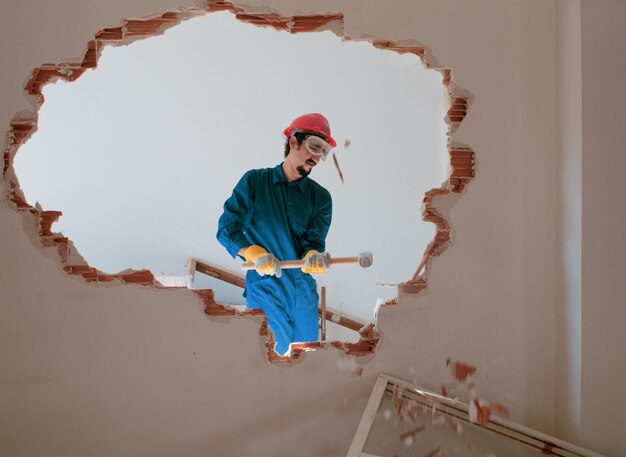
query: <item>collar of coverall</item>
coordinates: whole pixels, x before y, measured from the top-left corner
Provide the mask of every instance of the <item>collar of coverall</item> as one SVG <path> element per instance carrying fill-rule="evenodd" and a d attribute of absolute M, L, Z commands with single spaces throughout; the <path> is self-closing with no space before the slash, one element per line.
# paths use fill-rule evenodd
<path fill-rule="evenodd" d="M 274 168 L 273 173 L 273 183 L 276 184 L 280 182 L 284 182 L 290 184 L 295 184 L 300 191 L 304 193 L 306 187 L 309 183 L 308 177 L 304 177 L 293 182 L 288 182 L 283 171 L 282 166 L 283 162 Z"/>

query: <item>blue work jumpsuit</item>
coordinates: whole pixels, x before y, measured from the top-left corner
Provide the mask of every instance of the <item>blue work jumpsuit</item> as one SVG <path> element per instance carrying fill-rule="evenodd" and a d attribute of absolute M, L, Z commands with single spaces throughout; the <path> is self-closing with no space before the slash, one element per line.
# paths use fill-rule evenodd
<path fill-rule="evenodd" d="M 331 223 L 332 203 L 329 192 L 307 176 L 294 182 L 287 182 L 281 164 L 273 168 L 251 170 L 244 174 L 234 189 L 232 195 L 224 204 L 224 211 L 219 220 L 217 238 L 234 258 L 242 247 L 260 245 L 280 260 L 301 259 L 311 249 L 321 252 L 325 251 L 325 239 Z M 247 271 L 245 295 L 248 308 L 262 308 L 268 319 L 268 325 L 275 335 L 276 351 L 280 354 L 286 353 L 291 342 L 318 341 L 318 296 L 315 281 L 311 275 L 303 273 L 300 269 L 285 269 L 280 279 L 273 276 L 261 276 L 254 270 Z"/>

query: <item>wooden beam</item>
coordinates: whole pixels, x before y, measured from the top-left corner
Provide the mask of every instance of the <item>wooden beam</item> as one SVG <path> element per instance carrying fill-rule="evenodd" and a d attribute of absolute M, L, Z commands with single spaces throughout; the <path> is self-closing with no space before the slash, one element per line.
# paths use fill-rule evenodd
<path fill-rule="evenodd" d="M 325 314 L 326 320 L 329 320 L 336 324 L 358 332 L 361 328 L 365 326 L 366 324 L 347 317 L 330 309 L 327 308 Z M 319 311 L 321 315 L 321 308 Z"/>
<path fill-rule="evenodd" d="M 203 262 L 195 258 L 195 271 L 211 276 L 215 278 L 239 287 L 245 288 L 245 278 L 242 276 L 237 274 L 221 268 L 214 265 Z"/>

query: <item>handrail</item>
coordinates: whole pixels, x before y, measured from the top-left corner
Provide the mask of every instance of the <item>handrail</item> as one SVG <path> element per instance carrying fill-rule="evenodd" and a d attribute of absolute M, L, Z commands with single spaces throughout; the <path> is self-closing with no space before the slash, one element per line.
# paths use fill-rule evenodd
<path fill-rule="evenodd" d="M 241 275 L 217 266 L 206 262 L 194 257 L 189 257 L 187 264 L 188 272 L 193 280 L 196 272 L 202 273 L 233 285 L 243 288 L 245 287 L 245 277 Z M 318 308 L 318 312 L 322 319 L 329 320 L 336 324 L 357 332 L 363 328 L 366 324 L 358 321 L 326 307 L 324 315 L 322 315 L 322 310 Z"/>
<path fill-rule="evenodd" d="M 191 275 L 193 280 L 195 272 L 199 272 L 210 276 L 241 288 L 245 288 L 245 278 L 238 274 L 208 263 L 202 261 L 191 256 L 188 261 L 188 273 Z"/>

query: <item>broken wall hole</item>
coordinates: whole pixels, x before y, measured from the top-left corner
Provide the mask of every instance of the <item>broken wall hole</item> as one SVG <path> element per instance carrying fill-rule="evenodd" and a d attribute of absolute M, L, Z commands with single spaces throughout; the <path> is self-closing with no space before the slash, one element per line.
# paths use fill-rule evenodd
<path fill-rule="evenodd" d="M 208 2 L 207 11 L 193 10 L 172 11 L 148 20 L 127 20 L 122 26 L 100 30 L 87 47 L 87 51 L 82 61 L 43 65 L 33 71 L 33 75 L 26 85 L 26 91 L 33 96 L 38 109 L 42 107 L 44 100 L 44 86 L 55 81 L 71 82 L 87 75 L 86 70 L 96 68 L 106 46 L 129 43 L 141 38 L 159 34 L 186 19 L 202 16 L 207 12 L 229 10 L 239 21 L 291 32 L 329 30 L 342 37 L 342 15 L 336 14 L 284 17 L 274 13 L 260 14 L 247 14 L 243 9 L 224 2 Z M 63 268 L 67 273 L 81 276 L 90 282 L 102 283 L 116 280 L 148 286 L 160 287 L 151 271 L 146 269 L 126 270 L 113 274 L 107 273 L 85 261 L 68 238 L 60 233 L 53 232 L 51 227 L 60 215 L 59 211 L 43 210 L 39 205 L 31 206 L 21 190 L 12 164 L 16 153 L 37 128 L 38 122 L 37 116 L 30 117 L 16 116 L 12 122 L 9 133 L 9 143 L 4 155 L 3 177 L 9 182 L 9 199 L 19 211 L 29 214 L 39 225 L 39 237 L 43 246 L 56 246 Z M 412 277 L 399 286 L 405 293 L 416 293 L 426 288 L 426 277 L 422 269 L 431 257 L 439 255 L 449 245 L 450 227 L 444 216 L 435 208 L 433 199 L 453 193 L 460 193 L 474 175 L 474 154 L 469 148 L 453 144 L 447 148 L 449 157 L 447 161 L 447 180 L 439 187 L 435 187 L 425 193 L 422 203 L 423 219 L 435 225 L 435 233 L 428 244 L 423 257 L 416 253 L 413 265 L 419 261 L 420 268 L 411 276 L 413 268 L 404 277 Z M 446 123 L 445 128 L 453 131 L 463 119 L 467 111 L 470 99 L 468 95 L 453 84 L 450 69 L 437 69 L 441 74 L 449 108 L 441 111 Z M 425 47 L 413 45 L 405 45 L 383 40 L 372 40 L 372 44 L 376 48 L 410 56 L 416 56 L 424 62 L 427 68 L 432 68 L 434 60 Z M 336 347 L 349 352 L 364 354 L 373 352 L 377 339 L 373 333 L 373 326 L 369 326 L 365 334 L 361 333 L 357 343 L 337 343 Z M 206 312 L 211 315 L 237 314 L 237 312 L 217 304 L 213 292 L 197 290 L 198 294 L 205 304 Z M 337 153 L 356 151 L 358 142 L 346 137 L 344 144 L 351 146 Z M 347 171 L 350 163 L 342 154 L 342 168 L 347 180 L 354 179 Z M 328 165 L 329 175 L 338 180 L 336 170 Z M 271 146 L 268 150 L 277 161 L 276 146 Z M 273 163 L 264 157 L 262 166 L 269 166 Z M 395 298 L 389 298 L 385 303 L 393 303 Z M 63 218 L 67 218 L 71 212 L 67 211 Z M 225 188 L 229 191 L 234 182 Z M 263 134 L 268 137 L 267 128 Z"/>

